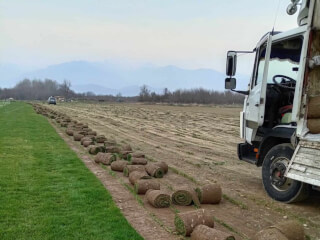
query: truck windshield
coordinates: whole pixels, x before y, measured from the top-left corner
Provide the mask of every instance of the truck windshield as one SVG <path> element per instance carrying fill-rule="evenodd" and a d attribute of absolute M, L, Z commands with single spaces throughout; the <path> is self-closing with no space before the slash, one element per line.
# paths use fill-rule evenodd
<path fill-rule="evenodd" d="M 267 83 L 273 84 L 273 77 L 276 75 L 284 75 L 294 79 L 295 81 L 297 78 L 301 54 L 303 39 L 302 37 L 296 37 L 296 38 L 279 41 L 273 43 L 271 53 L 269 64 L 268 76 Z M 265 57 L 266 49 L 267 48 L 263 47 L 260 52 L 258 69 L 256 79 L 255 85 L 261 83 L 263 77 L 263 73 L 265 64 Z"/>

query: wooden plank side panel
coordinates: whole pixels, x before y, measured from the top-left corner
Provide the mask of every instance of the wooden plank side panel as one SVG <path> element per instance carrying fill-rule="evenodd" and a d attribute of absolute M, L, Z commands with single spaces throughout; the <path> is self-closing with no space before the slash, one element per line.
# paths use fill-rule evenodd
<path fill-rule="evenodd" d="M 316 158 L 316 159 L 320 160 L 320 151 L 316 149 L 306 148 L 302 147 L 298 154 L 300 155 L 304 155 L 309 158 L 310 157 Z"/>
<path fill-rule="evenodd" d="M 298 171 L 302 173 L 300 174 L 304 174 L 308 175 L 311 174 L 311 176 L 313 176 L 318 179 L 320 180 L 320 169 L 318 168 L 310 167 L 300 164 L 294 163 L 296 164 L 294 164 L 290 167 L 296 171 Z"/>
<path fill-rule="evenodd" d="M 306 166 L 320 169 L 320 160 L 316 160 L 315 158 L 307 158 L 302 155 L 300 155 L 298 154 L 295 158 L 293 162 L 293 164 L 296 163 L 306 165 Z"/>
<path fill-rule="evenodd" d="M 307 148 L 316 149 L 320 150 L 320 142 L 318 141 L 313 141 L 303 140 L 299 142 L 300 146 Z"/>
<path fill-rule="evenodd" d="M 320 187 L 320 178 L 317 176 L 311 176 L 311 174 L 306 175 L 306 174 L 300 172 L 293 169 L 291 169 L 287 175 L 287 177 L 295 180 L 303 182 L 316 186 Z"/>

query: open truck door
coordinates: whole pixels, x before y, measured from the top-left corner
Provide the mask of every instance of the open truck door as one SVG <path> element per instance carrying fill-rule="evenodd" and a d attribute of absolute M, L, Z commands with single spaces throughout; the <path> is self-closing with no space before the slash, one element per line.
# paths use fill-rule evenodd
<path fill-rule="evenodd" d="M 260 46 L 257 50 L 256 59 L 256 63 L 254 73 L 250 85 L 250 92 L 249 96 L 245 99 L 245 110 L 243 114 L 243 121 L 242 119 L 244 134 L 243 134 L 245 141 L 251 144 L 255 138 L 257 133 L 258 128 L 263 125 L 264 121 L 265 106 L 266 100 L 266 90 L 268 74 L 269 62 L 271 50 L 272 42 L 272 34 L 270 33 L 260 41 Z"/>
<path fill-rule="evenodd" d="M 229 51 L 227 55 L 226 73 L 228 77 L 225 81 L 225 88 L 239 93 L 247 95 L 244 101 L 244 108 L 240 115 L 241 123 L 241 128 L 240 132 L 241 138 L 244 138 L 250 145 L 255 138 L 258 128 L 263 125 L 266 99 L 266 89 L 267 83 L 269 62 L 271 50 L 272 42 L 272 34 L 268 32 L 261 40 L 257 48 L 253 51 Z M 237 53 L 251 53 L 256 52 L 255 68 L 249 87 L 250 87 L 249 91 L 240 91 L 234 90 L 236 87 L 236 80 L 234 77 L 236 73 Z"/>

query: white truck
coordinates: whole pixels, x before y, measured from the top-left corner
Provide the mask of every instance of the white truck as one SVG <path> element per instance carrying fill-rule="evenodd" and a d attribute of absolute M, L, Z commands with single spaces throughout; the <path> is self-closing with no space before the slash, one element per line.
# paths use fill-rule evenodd
<path fill-rule="evenodd" d="M 303 200 L 309 195 L 311 188 L 320 190 L 320 0 L 292 0 L 286 12 L 291 16 L 299 10 L 297 19 L 298 27 L 286 32 L 270 32 L 263 36 L 253 51 L 228 51 L 227 58 L 225 88 L 245 95 L 243 110 L 240 114 L 240 135 L 246 142 L 238 144 L 238 153 L 239 159 L 262 167 L 262 175 L 263 185 L 269 196 L 278 201 L 289 203 Z M 246 91 L 237 91 L 235 78 L 238 53 L 255 53 L 255 61 L 250 82 Z"/>

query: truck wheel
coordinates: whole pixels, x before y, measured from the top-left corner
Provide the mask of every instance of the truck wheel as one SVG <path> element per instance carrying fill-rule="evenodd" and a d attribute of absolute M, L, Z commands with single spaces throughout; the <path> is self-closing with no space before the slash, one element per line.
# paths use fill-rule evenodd
<path fill-rule="evenodd" d="M 307 184 L 284 177 L 285 172 L 293 154 L 294 150 L 291 144 L 285 143 L 287 144 L 280 144 L 273 147 L 267 154 L 263 162 L 262 169 L 262 174 L 263 184 L 266 191 L 270 197 L 278 201 L 289 203 L 301 201 L 306 199 L 309 195 L 310 190 L 310 186 Z"/>

